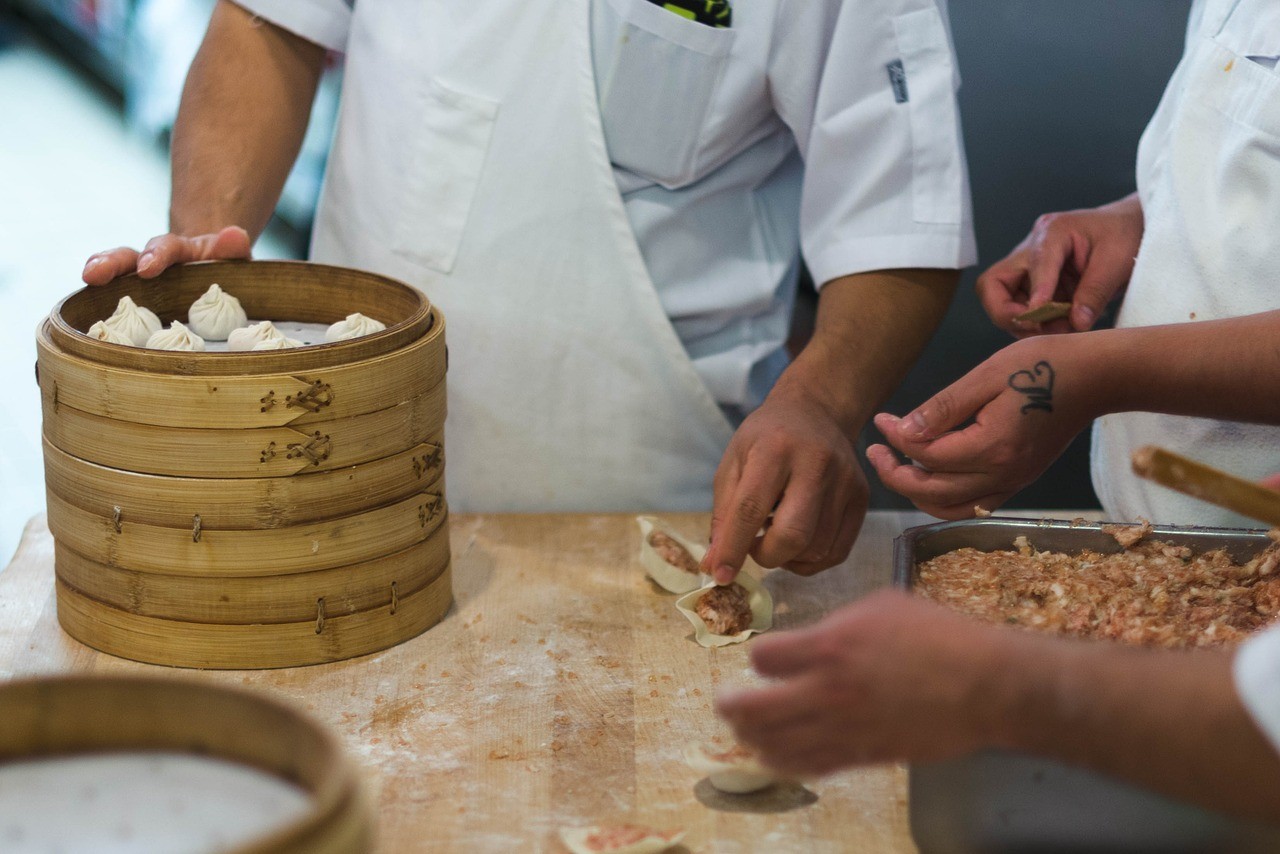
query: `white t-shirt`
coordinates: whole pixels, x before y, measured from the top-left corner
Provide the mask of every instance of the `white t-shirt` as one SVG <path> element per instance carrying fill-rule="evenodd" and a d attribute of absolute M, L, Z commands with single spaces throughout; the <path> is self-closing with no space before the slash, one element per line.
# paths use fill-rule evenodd
<path fill-rule="evenodd" d="M 959 268 L 976 262 L 968 179 L 954 94 L 959 83 L 942 0 L 742 0 L 734 5 L 732 27 L 722 30 L 684 19 L 646 0 L 591 0 L 592 54 L 604 132 L 624 206 L 664 308 L 712 395 L 724 406 L 746 412 L 757 406 L 787 362 L 783 348 L 789 328 L 801 250 L 818 286 L 840 276 L 873 270 L 912 267 Z M 361 6 L 345 0 L 237 0 L 242 6 L 318 44 L 340 52 Z"/>
<path fill-rule="evenodd" d="M 1268 629 L 1250 638 L 1239 648 L 1233 663 L 1234 678 L 1237 690 L 1244 705 L 1256 723 L 1276 749 L 1280 752 L 1280 625 Z"/>

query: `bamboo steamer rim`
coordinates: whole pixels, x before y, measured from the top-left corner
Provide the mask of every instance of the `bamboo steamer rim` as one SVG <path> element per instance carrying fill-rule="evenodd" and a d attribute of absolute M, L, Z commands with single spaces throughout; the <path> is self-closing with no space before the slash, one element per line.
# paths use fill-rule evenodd
<path fill-rule="evenodd" d="M 334 734 L 294 706 L 258 692 L 180 678 L 75 676 L 20 678 L 0 686 L 0 761 L 131 751 L 171 752 L 214 758 L 256 768 L 306 790 L 311 809 L 304 816 L 232 850 L 229 854 L 279 854 L 320 850 L 355 854 L 366 850 L 372 836 L 372 822 L 355 767 Z M 223 726 L 207 726 L 221 715 L 228 722 Z M 210 743 L 220 736 L 226 743 Z M 337 845 L 324 846 L 325 838 Z"/>
<path fill-rule="evenodd" d="M 423 293 L 404 283 L 370 272 L 307 261 L 199 261 L 173 267 L 153 279 L 141 279 L 136 273 L 123 276 L 106 285 L 81 288 L 58 303 L 49 316 L 50 337 L 64 352 L 101 364 L 144 372 L 203 376 L 287 373 L 339 366 L 385 354 L 417 340 L 432 329 L 439 314 Z M 187 309 L 214 281 L 240 300 L 250 316 L 319 323 L 335 323 L 356 310 L 387 323 L 386 330 L 349 340 L 274 351 L 220 352 L 164 351 L 103 342 L 86 335 L 89 325 L 110 315 L 121 297 L 129 294 L 139 305 L 153 309 L 166 325 L 174 318 L 185 319 Z M 402 316 L 387 318 L 387 311 L 394 309 Z"/>

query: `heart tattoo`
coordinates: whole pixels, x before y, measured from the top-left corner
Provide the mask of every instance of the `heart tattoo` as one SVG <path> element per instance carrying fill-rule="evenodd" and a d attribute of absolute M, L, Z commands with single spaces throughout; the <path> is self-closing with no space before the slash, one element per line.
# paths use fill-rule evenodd
<path fill-rule="evenodd" d="M 1055 375 L 1052 366 L 1046 361 L 1040 361 L 1034 365 L 1033 370 L 1021 370 L 1010 375 L 1008 379 L 1008 387 L 1025 396 L 1029 400 L 1019 410 L 1023 415 L 1034 410 L 1053 411 L 1052 402 Z"/>

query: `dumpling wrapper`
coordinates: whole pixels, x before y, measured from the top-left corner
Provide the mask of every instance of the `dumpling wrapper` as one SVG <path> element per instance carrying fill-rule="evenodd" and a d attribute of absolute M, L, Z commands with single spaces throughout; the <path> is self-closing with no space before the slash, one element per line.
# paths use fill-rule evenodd
<path fill-rule="evenodd" d="M 695 627 L 695 639 L 701 646 L 709 648 L 743 642 L 753 634 L 765 631 L 772 627 L 773 601 L 769 593 L 753 575 L 743 570 L 734 580 L 747 590 L 748 604 L 752 613 L 752 621 L 746 629 L 731 635 L 714 634 L 694 609 L 702 593 L 716 584 L 708 578 L 705 585 L 685 594 L 675 601 L 676 607 Z"/>
<path fill-rule="evenodd" d="M 104 321 L 97 321 L 88 329 L 87 336 L 103 342 L 130 346 L 134 346 L 133 341 L 126 335 L 117 329 L 107 325 Z"/>
<path fill-rule="evenodd" d="M 112 315 L 102 322 L 108 328 L 125 338 L 134 346 L 144 347 L 150 336 L 162 329 L 163 324 L 153 311 L 137 305 L 130 296 L 126 295 L 119 300 L 116 308 Z"/>
<path fill-rule="evenodd" d="M 344 320 L 335 323 L 328 327 L 325 336 L 325 341 L 329 343 L 346 340 L 371 334 L 385 330 L 386 324 L 357 312 L 347 316 Z"/>
<path fill-rule="evenodd" d="M 760 764 L 753 754 L 737 745 L 727 751 L 710 745 L 690 744 L 684 750 L 684 759 L 690 768 L 707 776 L 712 786 L 721 792 L 743 794 L 762 790 L 778 781 L 778 776 Z"/>
<path fill-rule="evenodd" d="M 709 577 L 699 573 L 691 573 L 670 564 L 649 543 L 650 535 L 655 531 L 661 532 L 683 547 L 695 561 L 700 563 L 706 552 L 706 547 L 688 540 L 673 530 L 662 520 L 649 516 L 637 516 L 641 534 L 639 561 L 646 572 L 659 586 L 672 593 L 683 594 L 700 587 Z"/>
<path fill-rule="evenodd" d="M 238 328 L 231 331 L 227 338 L 227 350 L 232 351 L 249 351 L 255 349 L 258 344 L 267 341 L 285 338 L 284 334 L 279 331 L 271 321 L 266 320 Z"/>
<path fill-rule="evenodd" d="M 665 831 L 636 825 L 615 825 L 578 828 L 561 828 L 560 835 L 566 847 L 574 854 L 656 854 L 678 845 L 684 837 L 683 829 Z"/>
<path fill-rule="evenodd" d="M 290 349 L 303 346 L 303 342 L 280 335 L 280 337 L 267 339 L 258 342 L 250 349 L 253 351 L 260 351 Z"/>
<path fill-rule="evenodd" d="M 199 336 L 215 341 L 226 341 L 233 330 L 246 326 L 248 322 L 247 315 L 237 298 L 222 290 L 218 283 L 213 283 L 208 290 L 191 305 L 188 314 L 189 327 Z"/>
<path fill-rule="evenodd" d="M 145 348 L 152 349 L 182 351 L 204 351 L 206 347 L 203 339 L 175 319 L 169 329 L 163 329 L 152 334 L 145 343 Z"/>

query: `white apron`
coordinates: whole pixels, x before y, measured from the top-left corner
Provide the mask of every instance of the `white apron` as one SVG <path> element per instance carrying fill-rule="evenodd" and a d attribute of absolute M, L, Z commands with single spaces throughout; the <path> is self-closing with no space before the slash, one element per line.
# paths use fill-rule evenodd
<path fill-rule="evenodd" d="M 530 0 L 476 3 L 471 0 L 431 0 L 421 3 L 355 3 L 341 111 L 311 254 L 316 260 L 374 270 L 416 284 L 446 313 L 450 361 L 447 436 L 448 496 L 452 509 L 465 512 L 707 510 L 711 503 L 711 478 L 733 431 L 698 375 L 659 303 L 626 218 L 603 139 L 589 45 L 589 0 Z"/>
<path fill-rule="evenodd" d="M 1187 49 L 1139 145 L 1138 186 L 1145 218 L 1144 238 L 1116 326 L 1131 327 L 1225 318 L 1280 308 L 1280 73 L 1251 58 L 1280 54 L 1280 27 L 1263 25 L 1279 23 L 1280 4 L 1273 0 L 1210 0 L 1194 7 Z M 1143 516 L 1155 522 L 1255 527 L 1260 523 L 1135 477 L 1130 471 L 1130 453 L 1142 445 L 1157 444 L 1252 480 L 1280 471 L 1280 428 L 1147 413 L 1122 413 L 1101 418 L 1094 426 L 1092 462 L 1094 486 L 1109 517 L 1121 521 Z M 1277 394 L 1280 389 L 1258 386 L 1258 394 Z"/>

